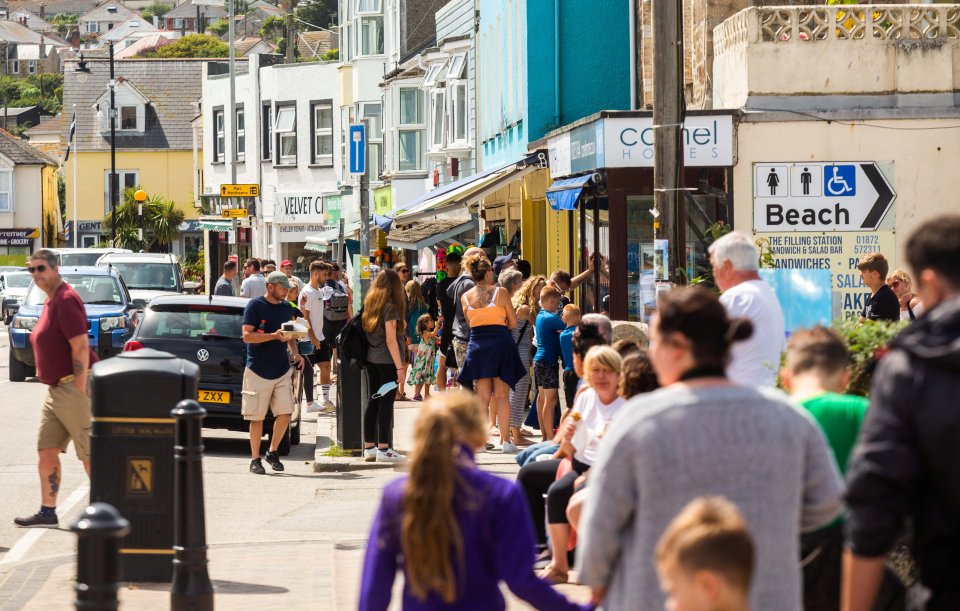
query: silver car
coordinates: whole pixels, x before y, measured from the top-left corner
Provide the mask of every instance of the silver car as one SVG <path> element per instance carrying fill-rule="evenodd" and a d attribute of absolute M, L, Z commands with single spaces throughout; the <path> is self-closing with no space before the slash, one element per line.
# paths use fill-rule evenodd
<path fill-rule="evenodd" d="M 28 288 L 32 280 L 31 275 L 25 271 L 5 271 L 0 274 L 0 311 L 5 324 L 9 325 L 13 317 L 19 309 L 22 304 Z"/>

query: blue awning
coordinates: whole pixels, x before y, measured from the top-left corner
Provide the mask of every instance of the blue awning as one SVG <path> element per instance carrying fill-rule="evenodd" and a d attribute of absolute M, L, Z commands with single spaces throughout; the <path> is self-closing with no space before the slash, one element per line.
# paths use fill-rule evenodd
<path fill-rule="evenodd" d="M 557 211 L 564 210 L 575 210 L 579 199 L 584 188 L 590 184 L 594 178 L 594 174 L 587 174 L 587 175 L 557 180 L 553 182 L 547 190 L 546 195 L 552 209 Z"/>

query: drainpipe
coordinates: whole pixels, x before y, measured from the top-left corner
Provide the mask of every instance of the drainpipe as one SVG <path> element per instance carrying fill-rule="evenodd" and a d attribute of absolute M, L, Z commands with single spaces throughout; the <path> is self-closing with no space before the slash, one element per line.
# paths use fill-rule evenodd
<path fill-rule="evenodd" d="M 555 127 L 560 127 L 561 123 L 560 106 L 560 41 L 559 34 L 560 30 L 559 25 L 559 0 L 554 0 L 554 25 L 555 47 L 554 67 L 555 85 L 555 98 L 554 102 L 555 118 L 554 123 Z"/>
<path fill-rule="evenodd" d="M 637 109 L 637 42 L 636 19 L 636 4 L 637 0 L 629 0 L 629 75 L 630 97 L 630 110 Z"/>

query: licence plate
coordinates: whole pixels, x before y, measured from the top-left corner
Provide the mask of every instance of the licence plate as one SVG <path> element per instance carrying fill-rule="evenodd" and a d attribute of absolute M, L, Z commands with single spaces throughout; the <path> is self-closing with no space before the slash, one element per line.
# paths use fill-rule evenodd
<path fill-rule="evenodd" d="M 230 403 L 231 395 L 229 391 L 222 391 L 200 390 L 198 392 L 198 401 L 202 402 L 211 403 L 228 404 Z"/>

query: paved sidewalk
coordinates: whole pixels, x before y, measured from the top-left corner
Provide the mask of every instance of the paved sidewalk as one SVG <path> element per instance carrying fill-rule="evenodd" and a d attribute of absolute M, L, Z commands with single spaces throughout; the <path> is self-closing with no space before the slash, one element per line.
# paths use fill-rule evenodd
<path fill-rule="evenodd" d="M 305 536 L 303 540 L 264 541 L 243 543 L 224 543 L 211 545 L 208 551 L 209 571 L 215 590 L 215 605 L 218 610 L 256 610 L 261 611 L 299 609 L 356 609 L 366 538 L 337 533 L 337 524 L 330 523 L 327 538 Z M 38 611 L 70 609 L 74 600 L 75 558 L 72 554 L 17 564 L 0 577 L 0 611 L 19 609 Z M 122 586 L 119 595 L 122 608 L 148 611 L 169 609 L 169 584 L 129 584 Z M 395 440 L 399 451 L 408 452 L 412 447 L 412 431 L 421 403 L 398 403 L 395 418 Z M 478 454 L 478 461 L 485 469 L 511 479 L 515 477 L 518 467 L 512 455 L 489 452 Z M 372 512 L 379 500 L 379 492 L 362 492 L 354 502 L 357 512 Z M 587 602 L 590 592 L 583 586 L 569 585 L 559 588 L 578 601 Z M 353 474 L 332 475 L 318 474 L 298 476 L 319 482 L 332 477 L 344 478 L 338 485 L 348 488 Z M 528 610 L 528 606 L 518 601 L 505 591 L 509 610 Z M 318 418 L 319 438 L 333 418 Z M 368 466 L 377 464 L 354 458 L 349 460 Z M 393 588 L 398 592 L 402 582 L 398 578 Z M 208 511 L 208 532 L 213 518 Z M 399 610 L 399 602 L 392 606 Z"/>

